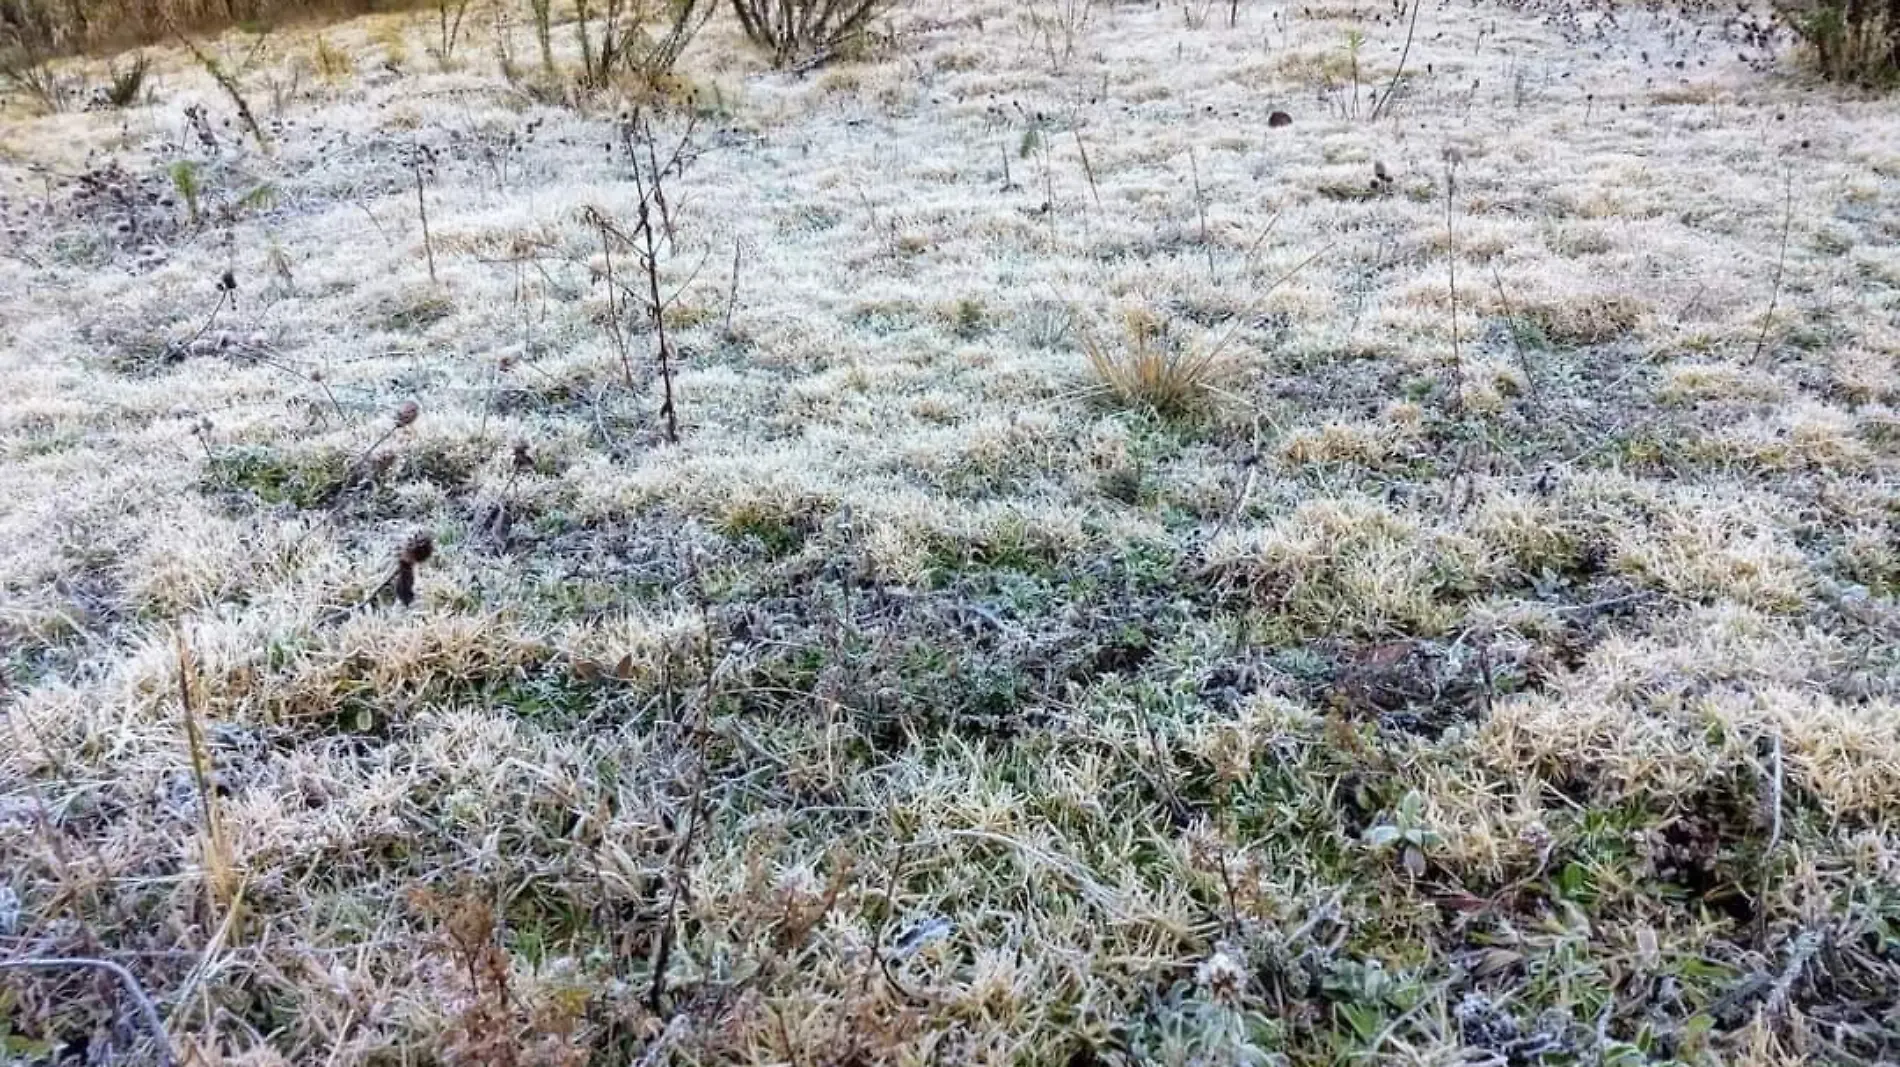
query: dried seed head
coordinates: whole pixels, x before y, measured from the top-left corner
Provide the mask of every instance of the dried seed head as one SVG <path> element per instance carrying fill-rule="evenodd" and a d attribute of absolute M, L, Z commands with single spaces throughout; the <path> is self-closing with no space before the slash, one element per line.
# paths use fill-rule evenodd
<path fill-rule="evenodd" d="M 512 355 L 503 355 L 498 362 L 499 370 L 505 373 L 511 371 L 515 365 L 516 361 L 516 357 Z"/>
<path fill-rule="evenodd" d="M 1248 978 L 1247 971 L 1240 961 L 1224 949 L 1219 949 L 1196 968 L 1196 980 L 1214 1000 L 1230 1005 L 1239 1004 L 1246 989 Z"/>
<path fill-rule="evenodd" d="M 522 439 L 515 439 L 512 443 L 512 464 L 515 471 L 525 471 L 531 469 L 533 465 L 533 461 L 527 440 Z"/>
<path fill-rule="evenodd" d="M 407 400 L 398 406 L 394 414 L 394 419 L 396 427 L 407 427 L 416 421 L 420 412 L 419 404 L 413 400 Z"/>
<path fill-rule="evenodd" d="M 412 566 L 425 562 L 431 558 L 434 548 L 432 536 L 426 531 L 416 531 L 404 542 L 399 555 L 399 563 L 405 566 Z"/>

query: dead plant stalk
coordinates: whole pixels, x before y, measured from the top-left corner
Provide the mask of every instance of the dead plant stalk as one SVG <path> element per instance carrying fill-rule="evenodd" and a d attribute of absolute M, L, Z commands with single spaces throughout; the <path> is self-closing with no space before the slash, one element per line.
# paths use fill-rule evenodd
<path fill-rule="evenodd" d="M 424 163 L 433 164 L 433 153 L 424 145 L 418 143 L 413 146 L 411 154 L 411 165 L 430 283 L 437 284 L 437 274 L 424 192 Z"/>
<path fill-rule="evenodd" d="M 246 131 L 251 134 L 260 150 L 269 153 L 271 145 L 235 78 L 213 57 L 207 53 L 192 39 L 173 24 L 170 32 L 192 55 L 199 64 L 232 102 Z"/>
<path fill-rule="evenodd" d="M 1506 324 L 1521 371 L 1524 375 L 1526 392 L 1535 404 L 1541 401 L 1529 356 L 1519 332 L 1520 327 L 1503 285 L 1501 276 L 1494 261 L 1491 269 L 1497 294 L 1506 320 Z"/>
<path fill-rule="evenodd" d="M 1080 134 L 1080 125 L 1078 120 L 1070 129 L 1076 143 L 1082 167 L 1098 214 L 1102 209 L 1102 201 L 1096 179 L 1086 147 Z M 1007 157 L 1005 153 L 1005 167 L 1007 179 Z M 1203 237 L 1206 229 L 1203 225 Z"/>
<path fill-rule="evenodd" d="M 1464 372 L 1459 332 L 1458 309 L 1458 296 L 1456 286 L 1456 263 L 1458 254 L 1453 215 L 1457 159 L 1454 151 L 1448 150 L 1446 158 L 1446 182 L 1445 215 L 1447 235 L 1447 262 L 1450 305 L 1452 360 L 1451 364 L 1452 384 L 1451 406 L 1455 410 L 1463 408 Z"/>
<path fill-rule="evenodd" d="M 1191 146 L 1189 152 L 1195 199 L 1199 220 L 1199 240 L 1207 259 L 1210 281 L 1215 277 L 1214 253 L 1209 238 L 1206 209 L 1206 200 L 1201 183 L 1198 169 L 1197 154 Z"/>
<path fill-rule="evenodd" d="M 670 444 L 679 443 L 679 432 L 674 377 L 676 361 L 667 332 L 665 313 L 673 300 L 662 297 L 659 262 L 662 227 L 668 248 L 675 246 L 675 234 L 664 191 L 665 176 L 683 171 L 695 124 L 690 116 L 680 140 L 664 162 L 658 154 L 654 132 L 643 111 L 635 111 L 621 129 L 637 197 L 636 220 L 632 233 L 625 232 L 604 210 L 589 207 L 582 214 L 600 232 L 608 292 L 608 334 L 618 356 L 629 391 L 636 388 L 629 345 L 620 323 L 627 297 L 640 299 L 656 339 L 656 358 L 663 395 L 661 410 L 665 439 Z M 616 243 L 632 250 L 645 279 L 644 293 L 636 296 L 631 287 L 622 286 L 614 271 L 613 248 Z M 622 301 L 616 305 L 616 292 Z M 735 257 L 735 295 L 737 264 Z"/>
<path fill-rule="evenodd" d="M 206 884 L 211 902 L 216 909 L 227 912 L 234 906 L 236 874 L 219 809 L 211 756 L 200 717 L 201 711 L 194 696 L 195 664 L 188 642 L 182 631 L 175 631 L 174 638 L 178 667 L 179 696 L 193 779 L 198 796 L 201 824 L 201 844 L 206 871 Z"/>
<path fill-rule="evenodd" d="M 1767 339 L 1779 301 L 1783 280 L 1792 219 L 1792 169 L 1784 175 L 1784 211 L 1770 302 L 1763 317 L 1762 326 L 1751 356 L 1751 362 L 1759 360 Z"/>
<path fill-rule="evenodd" d="M 1375 103 L 1368 116 L 1369 121 L 1375 121 L 1387 111 L 1401 83 L 1409 53 L 1415 37 L 1419 10 L 1422 5 L 1422 0 L 1411 0 L 1411 9 L 1406 36 L 1396 68 L 1385 92 Z"/>
<path fill-rule="evenodd" d="M 656 349 L 664 397 L 661 413 L 665 423 L 667 443 L 678 444 L 679 436 L 674 389 L 672 360 L 664 319 L 665 305 L 661 298 L 658 279 L 657 250 L 648 204 L 643 194 L 639 209 L 639 229 L 645 244 L 644 266 L 649 289 L 651 320 L 656 333 L 657 343 Z M 656 174 L 655 189 L 659 185 Z"/>

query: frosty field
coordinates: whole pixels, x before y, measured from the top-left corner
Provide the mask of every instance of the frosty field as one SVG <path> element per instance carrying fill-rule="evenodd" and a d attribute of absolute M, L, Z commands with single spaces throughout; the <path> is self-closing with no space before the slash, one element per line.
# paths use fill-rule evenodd
<path fill-rule="evenodd" d="M 150 999 L 180 1065 L 1873 1063 L 1900 1050 L 1900 129 L 1895 102 L 1812 80 L 1763 12 L 1552 3 L 1361 5 L 1053 0 L 911 0 L 853 55 L 803 72 L 774 71 L 723 9 L 685 51 L 663 102 L 540 93 L 526 10 L 477 4 L 445 62 L 434 9 L 199 38 L 256 112 L 258 137 L 189 50 L 163 44 L 133 106 L 38 114 L 16 95 L 0 111 L 0 1063 L 162 1063 L 132 995 L 99 967 L 9 965 L 78 957 L 121 963 Z M 679 440 L 671 444 L 638 244 L 636 167 L 677 153 L 653 226 Z M 560 61 L 575 62 L 571 11 L 553 27 Z M 64 68 L 99 83 L 105 58 Z"/>

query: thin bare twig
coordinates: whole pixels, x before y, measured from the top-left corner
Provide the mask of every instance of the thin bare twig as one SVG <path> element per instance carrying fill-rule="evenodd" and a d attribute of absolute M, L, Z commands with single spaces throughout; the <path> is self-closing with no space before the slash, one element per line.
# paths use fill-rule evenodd
<path fill-rule="evenodd" d="M 1197 154 L 1191 145 L 1189 152 L 1194 191 L 1200 226 L 1199 241 L 1205 252 L 1210 279 L 1214 279 L 1215 269 L 1213 249 L 1209 242 L 1206 211 L 1206 203 L 1198 172 Z"/>
<path fill-rule="evenodd" d="M 1750 360 L 1758 360 L 1763 350 L 1778 304 L 1781 291 L 1792 218 L 1792 168 L 1785 173 L 1784 190 L 1784 216 L 1770 302 L 1764 315 L 1761 329 Z"/>
<path fill-rule="evenodd" d="M 679 905 L 686 888 L 686 868 L 688 855 L 701 820 L 704 797 L 704 774 L 702 769 L 697 785 L 698 793 L 688 815 L 688 823 L 676 849 L 669 882 L 666 915 L 654 952 L 651 978 L 646 1000 L 650 1010 L 658 1012 L 666 992 L 666 977 L 675 938 L 674 929 Z"/>
<path fill-rule="evenodd" d="M 363 212 L 387 247 L 393 245 L 393 243 L 365 202 L 359 197 L 352 197 L 351 201 L 357 208 Z"/>
<path fill-rule="evenodd" d="M 728 299 L 722 325 L 722 335 L 728 338 L 732 337 L 732 321 L 738 297 L 743 240 L 735 236 L 733 263 Z"/>
<path fill-rule="evenodd" d="M 615 277 L 612 249 L 614 240 L 621 236 L 604 213 L 589 207 L 584 213 L 596 226 L 600 234 L 607 291 L 607 307 L 606 328 L 622 368 L 625 385 L 630 392 L 637 389 L 626 337 L 623 331 L 619 311 L 615 304 L 615 294 L 618 287 Z"/>
<path fill-rule="evenodd" d="M 886 882 L 884 900 L 884 914 L 876 935 L 873 948 L 879 971 L 889 986 L 907 1001 L 920 1005 L 930 1004 L 929 999 L 915 993 L 899 980 L 893 966 L 894 954 L 885 950 L 884 942 L 896 917 L 896 894 L 910 843 L 906 840 L 900 842 Z M 870 975 L 867 971 L 864 984 L 868 988 Z"/>
<path fill-rule="evenodd" d="M 219 295 L 216 303 L 204 322 L 189 338 L 179 344 L 175 350 L 187 356 L 191 347 L 208 332 L 215 323 L 219 314 L 231 299 L 231 290 L 221 284 L 217 287 Z"/>
<path fill-rule="evenodd" d="M 1077 146 L 1082 166 L 1098 213 L 1102 210 L 1102 202 L 1093 169 L 1084 143 L 1080 135 L 1079 122 L 1072 120 L 1071 131 Z M 1007 154 L 1005 154 L 1005 167 L 1007 170 Z M 1203 222 L 1203 237 L 1205 237 L 1205 226 Z"/>
<path fill-rule="evenodd" d="M 1458 302 L 1456 286 L 1456 262 L 1458 254 L 1453 223 L 1455 191 L 1456 159 L 1448 154 L 1446 160 L 1446 190 L 1445 213 L 1447 233 L 1447 261 L 1450 304 L 1453 386 L 1451 401 L 1454 410 L 1463 408 L 1464 372 L 1460 342 L 1458 316 Z"/>
<path fill-rule="evenodd" d="M 1511 339 L 1520 368 L 1525 377 L 1527 393 L 1534 403 L 1540 403 L 1541 399 L 1537 388 L 1536 379 L 1528 355 L 1518 331 L 1518 324 L 1502 283 L 1501 276 L 1494 261 L 1491 265 L 1491 271 L 1498 296 L 1506 318 L 1506 327 Z"/>
<path fill-rule="evenodd" d="M 1477 663 L 1479 668 L 1481 685 L 1479 692 L 1479 704 L 1481 721 L 1488 722 L 1491 718 L 1493 694 L 1495 683 L 1490 658 L 1490 643 L 1489 636 L 1485 635 L 1477 646 Z"/>
<path fill-rule="evenodd" d="M 420 222 L 424 243 L 430 281 L 433 285 L 438 280 L 424 195 L 423 163 L 425 154 L 430 151 L 419 143 L 412 146 L 411 159 Z"/>
<path fill-rule="evenodd" d="M 1635 603 L 1651 599 L 1656 595 L 1648 589 L 1581 604 L 1562 606 L 1553 609 L 1556 614 L 1568 614 L 1589 615 L 1602 612 L 1626 604 Z"/>
<path fill-rule="evenodd" d="M 1423 0 L 1411 0 L 1411 10 L 1406 37 L 1397 66 L 1385 92 L 1375 104 L 1368 116 L 1368 121 L 1377 121 L 1389 106 L 1396 92 L 1404 73 L 1407 58 L 1414 39 L 1418 17 Z"/>

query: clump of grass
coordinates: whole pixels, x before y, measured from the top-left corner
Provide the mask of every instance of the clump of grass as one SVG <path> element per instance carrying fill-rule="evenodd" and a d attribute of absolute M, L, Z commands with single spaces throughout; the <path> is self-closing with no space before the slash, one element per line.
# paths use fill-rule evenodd
<path fill-rule="evenodd" d="M 345 80 L 352 74 L 354 67 L 353 61 L 348 54 L 331 45 L 325 36 L 319 34 L 314 43 L 311 56 L 312 64 L 319 76 L 327 81 L 338 82 Z"/>
<path fill-rule="evenodd" d="M 735 540 L 756 541 L 770 558 L 781 558 L 791 555 L 803 547 L 808 535 L 802 517 L 764 501 L 753 500 L 738 504 L 727 513 L 722 524 L 723 531 Z"/>
<path fill-rule="evenodd" d="M 189 221 L 194 226 L 201 221 L 201 198 L 203 187 L 199 176 L 200 164 L 190 160 L 180 160 L 172 165 L 169 174 L 173 187 L 186 207 Z"/>
<path fill-rule="evenodd" d="M 1269 528 L 1237 531 L 1214 541 L 1207 549 L 1207 567 L 1226 594 L 1266 612 L 1262 621 L 1288 633 L 1310 635 L 1347 633 L 1378 637 L 1396 632 L 1425 635 L 1447 632 L 1462 615 L 1462 604 L 1484 573 L 1480 547 L 1469 537 L 1428 527 L 1413 516 L 1394 511 L 1368 498 L 1343 497 L 1309 502 Z"/>
<path fill-rule="evenodd" d="M 1124 316 L 1124 341 L 1115 347 L 1105 343 L 1080 324 L 1079 316 L 1073 316 L 1096 391 L 1123 405 L 1170 417 L 1193 415 L 1209 409 L 1240 370 L 1237 362 L 1229 356 L 1229 349 L 1265 299 L 1326 252 L 1324 248 L 1294 265 L 1259 292 L 1252 304 L 1234 316 L 1223 334 L 1196 345 L 1177 345 L 1170 340 L 1165 322 L 1150 314 L 1136 311 Z"/>
<path fill-rule="evenodd" d="M 1365 467 L 1378 468 L 1405 458 L 1416 448 L 1420 437 L 1417 425 L 1394 420 L 1383 422 L 1351 422 L 1334 420 L 1319 426 L 1307 427 L 1290 432 L 1280 446 L 1280 454 L 1288 462 L 1295 465 L 1357 464 Z"/>
<path fill-rule="evenodd" d="M 403 25 L 399 20 L 389 19 L 378 23 L 372 32 L 372 36 L 376 43 L 382 47 L 386 64 L 393 69 L 399 69 L 409 61 L 408 44 Z"/>
<path fill-rule="evenodd" d="M 45 113 L 59 113 L 70 109 L 81 88 L 77 80 L 61 73 L 50 59 L 47 45 L 34 39 L 36 35 L 23 28 L 11 28 L 0 34 L 0 89 L 26 98 Z"/>
<path fill-rule="evenodd" d="M 108 70 L 108 83 L 103 92 L 105 101 L 115 108 L 129 107 L 138 101 L 149 70 L 149 59 L 142 53 L 136 53 L 123 69 L 113 63 Z"/>
<path fill-rule="evenodd" d="M 1640 325 L 1649 309 L 1634 298 L 1620 295 L 1594 294 L 1565 294 L 1551 299 L 1527 301 L 1515 308 L 1517 322 L 1513 329 L 1520 329 L 1553 346 L 1574 347 L 1607 344 L 1626 336 Z"/>
<path fill-rule="evenodd" d="M 333 449 L 302 453 L 286 453 L 262 446 L 235 447 L 212 450 L 208 420 L 204 420 L 197 435 L 206 452 L 206 472 L 202 483 L 205 491 L 215 493 L 242 493 L 264 505 L 290 504 L 303 510 L 321 507 L 334 493 L 340 480 L 349 477 L 352 469 L 347 454 Z"/>
<path fill-rule="evenodd" d="M 369 323 L 376 328 L 394 333 L 420 333 L 448 318 L 455 310 L 454 300 L 442 291 L 419 288 L 396 294 L 380 302 L 370 310 Z"/>
<path fill-rule="evenodd" d="M 1117 345 L 1107 344 L 1086 328 L 1077 330 L 1097 392 L 1124 406 L 1148 410 L 1165 417 L 1181 417 L 1203 412 L 1219 397 L 1238 371 L 1235 362 L 1226 355 L 1228 337 L 1210 345 L 1184 346 L 1173 342 L 1162 325 L 1148 315 L 1133 313 L 1124 316 L 1124 341 Z"/>
<path fill-rule="evenodd" d="M 439 1041 L 446 1062 L 511 1067 L 530 1064 L 579 1064 L 587 1061 L 588 1051 L 576 1035 L 586 999 L 556 997 L 530 1011 L 530 1001 L 512 990 L 510 954 L 503 948 L 503 917 L 486 898 L 475 892 L 441 893 L 418 887 L 409 893 L 409 903 L 420 915 L 435 922 L 439 936 L 432 948 L 458 982 L 466 982 L 467 990 L 444 991 L 451 1022 Z"/>
<path fill-rule="evenodd" d="M 198 684 L 197 669 L 191 650 L 183 634 L 175 633 L 174 640 L 178 669 L 178 690 L 191 766 L 192 779 L 199 803 L 201 859 L 205 872 L 205 883 L 210 903 L 220 911 L 228 912 L 234 906 L 239 887 L 239 876 L 219 800 L 214 771 L 202 715 L 202 687 Z"/>

